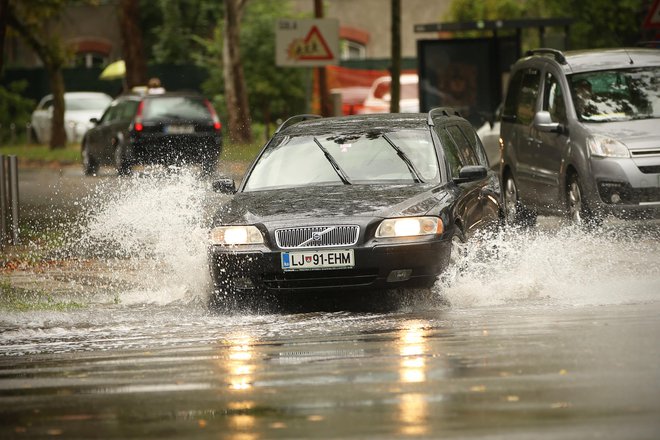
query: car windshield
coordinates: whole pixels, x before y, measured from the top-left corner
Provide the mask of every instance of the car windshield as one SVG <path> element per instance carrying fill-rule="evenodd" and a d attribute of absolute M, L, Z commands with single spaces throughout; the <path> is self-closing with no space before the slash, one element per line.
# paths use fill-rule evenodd
<path fill-rule="evenodd" d="M 660 118 L 660 67 L 649 67 L 620 70 L 612 70 L 582 73 L 571 75 L 569 79 L 576 112 L 580 120 L 591 122 L 605 122 L 635 119 Z"/>
<path fill-rule="evenodd" d="M 326 185 L 392 183 L 439 182 L 439 168 L 434 146 L 428 130 L 416 130 L 412 129 L 388 132 L 366 132 L 351 134 L 336 134 L 320 136 L 283 136 L 276 138 L 267 148 L 257 162 L 245 185 L 245 191 L 313 185 Z"/>
<path fill-rule="evenodd" d="M 210 120 L 212 117 L 206 104 L 204 98 L 199 98 L 180 96 L 170 96 L 168 97 L 163 96 L 146 100 L 143 112 L 144 119 L 189 120 Z"/>
<path fill-rule="evenodd" d="M 101 110 L 105 109 L 109 105 L 111 101 L 111 97 L 99 96 L 92 96 L 88 97 L 65 97 L 65 104 L 66 110 Z"/>

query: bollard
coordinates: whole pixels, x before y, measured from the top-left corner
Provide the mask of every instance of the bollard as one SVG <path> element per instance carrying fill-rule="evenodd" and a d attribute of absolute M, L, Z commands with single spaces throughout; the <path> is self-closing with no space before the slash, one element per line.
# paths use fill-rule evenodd
<path fill-rule="evenodd" d="M 7 187 L 6 164 L 5 156 L 0 154 L 0 249 L 4 248 L 7 241 L 7 216 L 8 208 Z"/>
<path fill-rule="evenodd" d="M 11 206 L 12 227 L 11 242 L 14 246 L 20 244 L 19 235 L 19 202 L 18 179 L 18 163 L 17 156 L 13 155 L 9 157 L 9 175 Z"/>

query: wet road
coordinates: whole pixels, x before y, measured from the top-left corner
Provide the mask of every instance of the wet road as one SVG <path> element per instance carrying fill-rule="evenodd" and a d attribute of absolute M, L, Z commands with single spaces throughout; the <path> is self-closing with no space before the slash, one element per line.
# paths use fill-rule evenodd
<path fill-rule="evenodd" d="M 660 432 L 660 272 L 660 224 L 611 221 L 590 235 L 544 219 L 537 231 L 512 234 L 498 233 L 470 243 L 460 271 L 451 271 L 435 287 L 433 297 L 410 304 L 386 305 L 378 295 L 367 300 L 302 298 L 297 309 L 264 314 L 244 313 L 229 315 L 210 313 L 205 306 L 208 279 L 204 267 L 204 233 L 208 184 L 186 173 L 157 179 L 137 177 L 120 182 L 109 175 L 87 181 L 81 190 L 74 170 L 55 178 L 58 187 L 69 185 L 81 194 L 61 201 L 71 213 L 60 260 L 2 271 L 2 275 L 24 291 L 32 309 L 4 311 L 0 318 L 0 438 L 215 438 L 238 439 L 293 438 L 466 438 L 657 439 Z"/>

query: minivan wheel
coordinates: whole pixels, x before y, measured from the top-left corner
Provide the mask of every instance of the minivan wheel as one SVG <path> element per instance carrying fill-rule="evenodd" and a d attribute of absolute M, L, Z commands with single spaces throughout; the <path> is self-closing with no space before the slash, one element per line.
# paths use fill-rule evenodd
<path fill-rule="evenodd" d="M 504 221 L 507 226 L 533 226 L 536 222 L 536 213 L 525 208 L 519 200 L 517 186 L 513 177 L 510 174 L 506 179 L 504 186 Z"/>
<path fill-rule="evenodd" d="M 566 201 L 567 199 L 567 213 L 569 221 L 576 225 L 583 226 L 596 226 L 601 223 L 601 219 L 592 211 L 585 200 L 584 201 L 582 186 L 578 175 L 574 173 L 569 178 L 567 186 Z"/>

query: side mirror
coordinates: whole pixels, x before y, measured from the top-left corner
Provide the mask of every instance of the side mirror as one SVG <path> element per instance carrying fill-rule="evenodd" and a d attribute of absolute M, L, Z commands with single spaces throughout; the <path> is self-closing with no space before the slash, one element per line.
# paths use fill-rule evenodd
<path fill-rule="evenodd" d="M 225 194 L 236 194 L 236 188 L 234 180 L 230 178 L 222 178 L 217 180 L 212 183 L 212 188 L 214 192 Z"/>
<path fill-rule="evenodd" d="M 90 122 L 94 124 L 94 125 L 98 125 L 99 121 L 99 119 L 95 117 L 91 118 L 90 117 Z"/>
<path fill-rule="evenodd" d="M 484 166 L 478 165 L 479 166 L 472 165 L 468 166 L 465 166 L 460 169 L 458 178 L 453 179 L 455 183 L 464 183 L 479 180 L 486 178 L 488 173 L 488 169 Z"/>
<path fill-rule="evenodd" d="M 559 133 L 563 132 L 563 127 L 558 123 L 552 121 L 549 111 L 539 111 L 534 115 L 533 124 L 539 131 L 544 132 Z"/>

